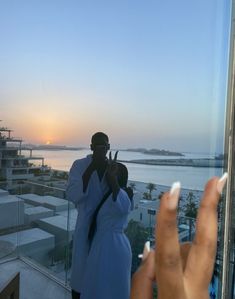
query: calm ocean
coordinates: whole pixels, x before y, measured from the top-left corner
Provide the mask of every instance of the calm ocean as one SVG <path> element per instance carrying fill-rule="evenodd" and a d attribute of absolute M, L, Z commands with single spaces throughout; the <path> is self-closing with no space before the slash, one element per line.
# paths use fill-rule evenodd
<path fill-rule="evenodd" d="M 157 184 L 170 186 L 175 181 L 181 181 L 183 187 L 198 190 L 202 190 L 206 181 L 214 175 L 219 176 L 223 173 L 221 168 L 204 168 L 173 166 L 157 166 L 126 163 L 129 171 L 129 179 L 132 180 L 139 181 L 147 183 L 151 182 Z M 90 154 L 90 150 L 70 151 L 59 151 L 43 150 L 38 151 L 37 150 L 33 151 L 33 156 L 43 156 L 45 159 L 45 163 L 55 169 L 69 171 L 70 168 L 74 160 L 78 159 Z M 146 155 L 139 153 L 133 152 L 119 151 L 118 159 L 122 160 L 143 159 L 165 159 L 166 156 L 158 156 Z M 207 154 L 199 154 L 185 153 L 185 158 L 208 158 L 214 156 Z M 166 157 L 168 158 L 178 158 L 180 157 Z"/>

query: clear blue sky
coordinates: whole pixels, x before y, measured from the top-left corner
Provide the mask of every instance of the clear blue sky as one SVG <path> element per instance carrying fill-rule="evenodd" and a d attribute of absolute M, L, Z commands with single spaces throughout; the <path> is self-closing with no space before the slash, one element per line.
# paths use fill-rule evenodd
<path fill-rule="evenodd" d="M 88 145 L 92 133 L 101 130 L 107 132 L 114 147 L 133 147 L 160 148 L 185 151 L 221 151 L 223 147 L 223 139 L 230 14 L 230 0 L 199 0 L 195 1 L 183 0 L 146 1 L 134 0 L 85 0 L 81 1 L 41 0 L 0 1 L 0 98 L 1 104 L 0 119 L 15 130 L 15 134 L 24 138 L 26 142 L 43 143 L 49 141 L 56 144 L 81 145 Z"/>

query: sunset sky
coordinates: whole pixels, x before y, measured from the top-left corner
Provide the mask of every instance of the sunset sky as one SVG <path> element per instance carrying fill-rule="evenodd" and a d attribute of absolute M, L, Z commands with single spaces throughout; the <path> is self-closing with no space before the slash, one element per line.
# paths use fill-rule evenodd
<path fill-rule="evenodd" d="M 83 146 L 89 145 L 91 134 L 100 130 L 109 134 L 111 144 L 115 147 L 140 147 L 199 152 L 217 151 L 221 152 L 223 148 L 223 140 L 230 16 L 230 0 L 199 0 L 195 1 L 181 0 L 148 0 L 144 1 L 138 0 L 67 0 L 27 0 L 16 1 L 0 1 L 0 99 L 1 103 L 0 116 L 2 124 L 13 129 L 16 137 L 20 136 L 28 143 L 43 144 L 47 143 Z"/>

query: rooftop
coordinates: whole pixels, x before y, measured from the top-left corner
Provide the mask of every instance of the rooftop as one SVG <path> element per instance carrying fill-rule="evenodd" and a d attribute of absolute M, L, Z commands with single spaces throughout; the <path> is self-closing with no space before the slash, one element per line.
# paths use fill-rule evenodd
<path fill-rule="evenodd" d="M 48 276 L 39 271 L 22 260 L 18 259 L 14 259 L 14 260 L 6 262 L 0 263 L 0 286 L 6 281 L 14 274 L 19 271 L 20 273 L 20 299 L 49 299 L 53 298 L 60 299 L 71 299 L 71 295 L 70 291 L 61 285 L 57 282 L 49 278 L 50 273 L 48 273 Z"/>

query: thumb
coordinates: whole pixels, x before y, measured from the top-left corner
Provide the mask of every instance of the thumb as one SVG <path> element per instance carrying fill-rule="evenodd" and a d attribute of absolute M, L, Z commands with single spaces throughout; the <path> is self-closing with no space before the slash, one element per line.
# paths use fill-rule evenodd
<path fill-rule="evenodd" d="M 153 283 L 155 279 L 155 254 L 153 250 L 151 250 L 139 268 L 134 274 L 132 278 L 131 294 L 130 299 L 153 299 Z"/>

